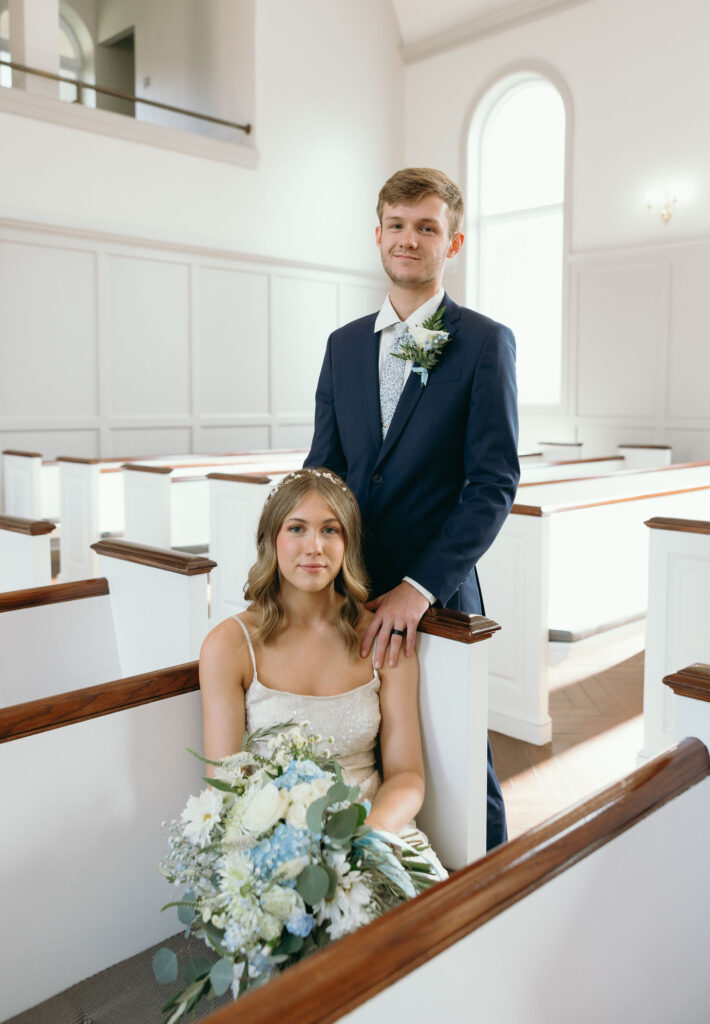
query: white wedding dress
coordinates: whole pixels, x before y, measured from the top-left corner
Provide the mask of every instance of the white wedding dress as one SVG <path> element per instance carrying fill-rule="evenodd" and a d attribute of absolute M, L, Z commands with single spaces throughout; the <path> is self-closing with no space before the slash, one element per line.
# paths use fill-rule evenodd
<path fill-rule="evenodd" d="M 375 751 L 381 718 L 379 701 L 380 679 L 376 669 L 370 681 L 352 690 L 329 696 L 302 695 L 267 687 L 259 680 L 253 646 L 247 628 L 238 617 L 234 616 L 244 631 L 253 667 L 253 679 L 246 693 L 246 728 L 248 733 L 289 721 L 309 723 L 310 731 L 323 737 L 324 742 L 332 737 L 334 742 L 328 745 L 342 768 L 344 782 L 360 787 L 360 799 L 372 801 L 381 783 L 381 778 L 376 766 Z M 419 851 L 445 877 L 446 873 L 423 832 L 412 821 L 399 830 L 400 837 Z"/>

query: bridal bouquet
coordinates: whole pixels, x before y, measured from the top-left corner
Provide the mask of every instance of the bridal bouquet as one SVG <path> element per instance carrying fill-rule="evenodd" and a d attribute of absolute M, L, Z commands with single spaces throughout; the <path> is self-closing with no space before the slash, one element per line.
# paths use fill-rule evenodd
<path fill-rule="evenodd" d="M 369 808 L 358 802 L 359 790 L 346 784 L 336 760 L 318 747 L 322 739 L 306 732 L 306 724 L 285 723 L 251 734 L 241 752 L 219 761 L 205 761 L 216 768 L 211 787 L 190 798 L 179 820 L 169 823 L 168 855 L 159 869 L 169 882 L 184 889 L 183 897 L 165 906 L 176 906 L 181 923 L 220 955 L 217 960 L 192 959 L 183 972 L 184 988 L 162 1007 L 172 1024 L 188 1013 L 203 996 L 223 995 L 231 985 L 234 998 L 310 953 L 381 915 L 384 911 L 427 888 L 441 877 L 433 866 L 397 836 L 373 830 L 363 824 Z M 177 956 L 165 947 L 154 956 L 153 969 L 158 982 L 171 983 L 178 978 Z"/>

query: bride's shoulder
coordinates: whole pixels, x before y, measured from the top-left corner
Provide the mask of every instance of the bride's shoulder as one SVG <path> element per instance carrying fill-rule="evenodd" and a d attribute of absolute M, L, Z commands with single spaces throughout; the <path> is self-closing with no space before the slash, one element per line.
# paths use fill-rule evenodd
<path fill-rule="evenodd" d="M 252 612 L 246 611 L 237 616 L 233 616 L 222 621 L 209 632 L 203 642 L 200 654 L 200 663 L 204 664 L 217 660 L 222 664 L 238 664 L 245 660 L 250 661 L 246 636 L 242 624 L 251 635 L 257 628 L 258 624 Z"/>

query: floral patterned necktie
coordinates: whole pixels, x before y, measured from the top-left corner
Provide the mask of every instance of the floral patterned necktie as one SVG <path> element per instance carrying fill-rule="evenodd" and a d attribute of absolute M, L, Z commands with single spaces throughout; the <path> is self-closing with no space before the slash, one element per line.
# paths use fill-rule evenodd
<path fill-rule="evenodd" d="M 402 390 L 406 365 L 406 361 L 392 354 L 400 349 L 407 331 L 407 324 L 399 322 L 395 325 L 394 338 L 385 358 L 380 381 L 380 400 L 383 441 L 388 430 Z"/>

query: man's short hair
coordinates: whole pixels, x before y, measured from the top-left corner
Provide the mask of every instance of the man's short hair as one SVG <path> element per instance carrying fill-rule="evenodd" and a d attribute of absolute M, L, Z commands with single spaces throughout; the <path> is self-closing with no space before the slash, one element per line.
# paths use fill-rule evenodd
<path fill-rule="evenodd" d="M 427 195 L 434 194 L 448 205 L 449 237 L 460 231 L 463 219 L 464 205 L 463 195 L 459 187 L 441 171 L 431 168 L 406 168 L 396 172 L 386 181 L 379 193 L 377 208 L 377 214 L 380 225 L 382 224 L 382 214 L 385 203 L 393 206 L 398 204 L 412 205 Z"/>

